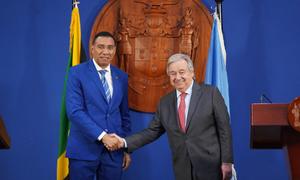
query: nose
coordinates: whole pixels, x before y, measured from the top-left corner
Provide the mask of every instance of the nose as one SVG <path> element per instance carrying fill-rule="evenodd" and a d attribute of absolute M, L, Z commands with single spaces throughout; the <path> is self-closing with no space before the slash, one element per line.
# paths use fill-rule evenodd
<path fill-rule="evenodd" d="M 109 53 L 109 49 L 108 48 L 104 48 L 102 52 L 104 53 L 102 54 L 108 54 Z"/>
<path fill-rule="evenodd" d="M 176 73 L 175 79 L 177 80 L 181 79 L 181 75 L 178 73 Z"/>

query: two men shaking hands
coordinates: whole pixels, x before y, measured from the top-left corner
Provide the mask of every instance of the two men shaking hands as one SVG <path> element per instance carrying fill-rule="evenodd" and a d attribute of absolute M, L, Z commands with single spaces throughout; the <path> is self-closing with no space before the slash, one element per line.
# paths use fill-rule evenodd
<path fill-rule="evenodd" d="M 120 137 L 116 134 L 114 133 L 110 133 L 112 134 L 107 134 L 103 136 L 102 141 L 104 145 L 108 150 L 112 151 L 120 149 L 125 147 L 125 143 L 126 143 L 125 139 Z"/>
<path fill-rule="evenodd" d="M 128 75 L 119 69 L 110 64 L 116 52 L 116 44 L 113 36 L 107 32 L 100 32 L 94 38 L 91 51 L 93 59 L 70 69 L 67 86 L 66 103 L 67 114 L 71 122 L 70 135 L 69 135 L 66 155 L 69 159 L 70 180 L 94 180 L 95 176 L 97 180 L 122 180 L 122 168 L 128 167 L 130 160 L 129 153 L 157 139 L 166 132 L 172 153 L 174 174 L 177 180 L 199 180 L 203 179 L 216 180 L 229 180 L 232 175 L 233 152 L 232 147 L 232 138 L 228 112 L 222 96 L 217 88 L 203 83 L 199 84 L 195 81 L 193 61 L 187 55 L 178 53 L 169 57 L 167 62 L 166 69 L 171 84 L 175 89 L 161 98 L 154 116 L 148 127 L 130 136 L 131 126 L 128 104 Z"/>

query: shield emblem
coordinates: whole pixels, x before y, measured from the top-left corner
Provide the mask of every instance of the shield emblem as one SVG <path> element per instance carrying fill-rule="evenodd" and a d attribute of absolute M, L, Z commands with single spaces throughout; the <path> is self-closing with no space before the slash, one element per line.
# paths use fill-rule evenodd
<path fill-rule="evenodd" d="M 155 112 L 159 99 L 164 95 L 172 90 L 166 71 L 167 60 L 172 54 L 181 52 L 189 55 L 194 63 L 196 80 L 201 83 L 204 78 L 206 61 L 209 45 L 210 35 L 212 24 L 212 18 L 205 6 L 201 2 L 189 0 L 115 0 L 107 2 L 97 17 L 92 30 L 90 41 L 90 46 L 95 33 L 102 31 L 108 31 L 115 35 L 117 42 L 117 54 L 113 63 L 129 74 L 129 105 L 132 109 L 144 112 Z"/>

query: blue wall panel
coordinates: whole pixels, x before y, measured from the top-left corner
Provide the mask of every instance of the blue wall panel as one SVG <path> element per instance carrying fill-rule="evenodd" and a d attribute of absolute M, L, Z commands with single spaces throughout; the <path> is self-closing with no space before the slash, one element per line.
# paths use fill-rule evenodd
<path fill-rule="evenodd" d="M 69 37 L 69 27 L 71 11 L 71 1 L 51 0 L 27 0 L 21 1 L 12 0 L 2 3 L 0 9 L 0 50 L 1 54 L 0 67 L 0 114 L 5 120 L 6 126 L 12 141 L 12 146 L 10 150 L 0 150 L 0 180 L 35 179 L 56 179 L 56 162 L 58 150 L 59 130 L 59 117 L 64 78 L 68 59 Z M 266 94 L 275 103 L 288 103 L 300 93 L 299 69 L 300 63 L 298 55 L 300 50 L 298 43 L 300 39 L 300 24 L 298 18 L 298 7 L 300 7 L 300 1 L 296 0 L 283 1 L 277 0 L 245 0 L 241 1 L 223 1 L 223 26 L 228 59 L 227 63 L 229 78 L 232 124 L 234 140 L 234 146 L 235 166 L 240 180 L 261 180 L 265 179 L 280 180 L 290 179 L 287 165 L 286 154 L 285 150 L 250 150 L 250 113 L 249 109 L 251 103 L 258 102 L 262 93 Z M 164 135 L 157 141 L 138 150 L 132 154 L 132 165 L 124 175 L 124 179 L 131 180 L 174 179 L 171 156 L 166 136 Z M 85 0 L 79 5 L 81 18 L 83 44 L 87 52 L 90 31 L 96 16 L 106 1 Z M 145 114 L 132 111 L 133 131 L 138 131 L 146 127 L 153 114 Z M 204 0 L 204 4 L 211 10 L 214 6 L 214 0 Z"/>

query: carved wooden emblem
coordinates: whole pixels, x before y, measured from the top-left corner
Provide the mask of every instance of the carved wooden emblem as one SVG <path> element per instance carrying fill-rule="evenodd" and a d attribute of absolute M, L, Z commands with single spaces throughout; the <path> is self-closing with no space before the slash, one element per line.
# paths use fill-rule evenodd
<path fill-rule="evenodd" d="M 293 102 L 289 104 L 288 109 L 288 118 L 290 126 L 297 131 L 300 132 L 300 97 L 297 97 Z"/>
<path fill-rule="evenodd" d="M 128 73 L 129 77 L 129 104 L 130 108 L 140 111 L 147 112 L 154 112 L 160 97 L 173 89 L 169 82 L 169 78 L 166 73 L 166 65 L 168 57 L 175 53 L 181 52 L 189 55 L 193 59 L 196 79 L 199 82 L 203 81 L 205 73 L 206 60 L 208 52 L 212 22 L 212 18 L 205 6 L 198 1 L 186 0 L 110 0 L 103 8 L 97 17 L 91 33 L 90 44 L 91 46 L 92 39 L 97 32 L 104 31 L 109 31 L 116 37 L 117 43 L 117 54 L 113 63 Z"/>

